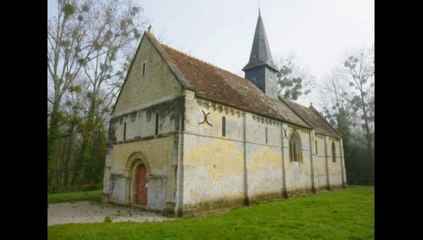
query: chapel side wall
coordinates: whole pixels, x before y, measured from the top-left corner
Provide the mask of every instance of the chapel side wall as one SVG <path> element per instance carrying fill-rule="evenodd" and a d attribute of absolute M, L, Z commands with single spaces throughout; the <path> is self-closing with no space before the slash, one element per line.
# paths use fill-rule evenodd
<path fill-rule="evenodd" d="M 243 165 L 242 119 L 242 114 L 222 108 L 216 105 L 212 106 L 198 101 L 193 92 L 187 90 L 186 97 L 185 118 L 183 148 L 183 203 L 185 212 L 227 207 L 229 205 L 242 204 L 244 194 Z M 225 116 L 227 125 L 226 130 L 226 137 L 222 136 L 222 117 Z M 206 122 L 199 124 L 204 121 L 204 116 L 202 110 L 206 113 L 211 113 L 207 116 L 208 122 L 213 126 L 209 126 Z"/>
<path fill-rule="evenodd" d="M 331 137 L 327 137 L 328 141 L 327 147 L 329 170 L 329 178 L 331 187 L 342 187 L 342 172 L 341 162 L 340 143 L 339 139 Z M 335 143 L 335 162 L 333 162 L 332 143 Z"/>
<path fill-rule="evenodd" d="M 230 204 L 241 204 L 243 199 L 247 198 L 251 202 L 258 200 L 282 197 L 283 193 L 283 178 L 282 159 L 285 165 L 287 192 L 294 194 L 311 191 L 310 135 L 310 130 L 304 129 L 257 115 L 194 97 L 194 93 L 187 91 L 186 98 L 183 152 L 183 203 L 185 210 L 201 210 L 221 207 Z M 289 162 L 288 138 L 284 140 L 284 154 L 282 158 L 282 124 L 287 130 L 287 137 L 295 128 L 302 141 L 303 162 Z M 222 136 L 222 117 L 226 117 L 226 136 Z M 211 126 L 204 121 L 204 114 L 208 114 L 207 119 Z M 244 139 L 244 116 L 246 125 L 245 130 L 246 134 Z M 266 127 L 267 129 L 267 143 L 266 140 Z"/>
<path fill-rule="evenodd" d="M 289 139 L 286 139 L 285 143 L 288 148 L 286 148 L 287 153 L 285 165 L 286 169 L 287 192 L 291 195 L 306 193 L 310 192 L 312 187 L 311 165 L 310 158 L 310 151 L 311 151 L 309 142 L 310 130 L 306 129 L 302 129 L 292 125 L 288 124 L 288 128 L 287 135 L 290 136 L 295 129 L 301 140 L 302 154 L 302 161 L 290 161 L 289 156 Z"/>
<path fill-rule="evenodd" d="M 248 196 L 251 203 L 259 200 L 266 199 L 277 198 L 282 196 L 282 164 L 281 131 L 281 123 L 277 121 L 262 117 L 251 113 L 246 113 L 246 151 L 247 167 L 248 189 Z M 266 127 L 267 129 L 267 143 L 266 140 Z"/>
<path fill-rule="evenodd" d="M 314 154 L 313 162 L 315 170 L 314 174 L 316 175 L 316 186 L 319 190 L 323 190 L 328 188 L 327 181 L 327 176 L 326 163 L 324 139 L 325 137 L 324 135 L 316 134 L 315 139 L 317 142 L 317 154 L 315 148 L 314 151 L 315 156 Z"/>

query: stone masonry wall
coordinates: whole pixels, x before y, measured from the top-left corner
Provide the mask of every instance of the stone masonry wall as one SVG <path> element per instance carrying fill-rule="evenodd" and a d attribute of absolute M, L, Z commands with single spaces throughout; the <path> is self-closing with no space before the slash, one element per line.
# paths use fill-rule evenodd
<path fill-rule="evenodd" d="M 141 42 L 115 107 L 110 123 L 110 142 L 106 160 L 103 196 L 104 201 L 109 201 L 120 204 L 134 204 L 135 200 L 136 168 L 140 163 L 147 166 L 147 186 L 148 192 L 146 209 L 162 211 L 168 208 L 174 208 L 176 200 L 176 168 L 178 152 L 178 131 L 183 114 L 183 105 L 184 100 L 180 85 L 152 44 L 146 36 Z M 158 128 L 156 133 L 156 116 L 158 116 Z M 142 73 L 142 66 L 145 62 L 145 74 Z M 124 140 L 124 131 L 126 136 Z"/>
<path fill-rule="evenodd" d="M 242 111 L 209 101 L 196 98 L 193 92 L 186 91 L 185 109 L 186 109 L 185 121 L 183 157 L 183 204 L 184 212 L 188 213 L 199 210 L 204 210 L 244 203 L 247 199 L 250 203 L 258 200 L 282 197 L 284 190 L 289 194 L 301 194 L 313 191 L 313 183 L 315 189 L 320 190 L 319 186 L 325 187 L 326 181 L 325 158 L 315 154 L 315 146 L 314 139 L 318 139 L 318 148 L 322 147 L 322 140 L 314 136 L 314 131 Z M 287 139 L 294 130 L 301 137 L 302 155 L 302 162 L 289 162 L 289 140 Z M 330 184 L 337 186 L 341 185 L 340 155 L 337 151 L 338 162 L 332 164 L 331 155 L 329 157 L 329 174 Z M 222 117 L 226 118 L 226 136 L 222 134 Z M 204 118 L 207 114 L 207 120 L 212 126 L 208 125 Z M 313 158 L 313 173 L 311 165 L 311 158 Z M 333 139 L 339 147 L 339 140 Z M 320 155 L 325 151 L 320 149 Z M 286 129 L 286 136 L 282 130 Z"/>

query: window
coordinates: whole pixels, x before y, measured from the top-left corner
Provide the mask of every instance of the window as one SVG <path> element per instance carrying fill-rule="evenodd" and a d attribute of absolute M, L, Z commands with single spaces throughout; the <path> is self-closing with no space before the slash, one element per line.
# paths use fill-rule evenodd
<path fill-rule="evenodd" d="M 318 153 L 318 149 L 317 140 L 315 140 L 315 148 L 316 156 Z"/>
<path fill-rule="evenodd" d="M 301 141 L 297 133 L 294 131 L 291 135 L 289 139 L 289 149 L 290 161 L 292 161 L 297 162 L 302 161 L 302 152 Z"/>
<path fill-rule="evenodd" d="M 224 117 L 222 117 L 222 136 L 226 136 L 226 118 Z"/>
<path fill-rule="evenodd" d="M 336 153 L 335 142 L 332 142 L 332 162 L 336 162 Z"/>
<path fill-rule="evenodd" d="M 142 76 L 146 75 L 145 74 L 146 67 L 146 63 L 144 61 L 142 64 Z"/>
<path fill-rule="evenodd" d="M 159 122 L 159 115 L 160 114 L 156 113 L 155 124 L 155 134 L 157 135 L 158 134 Z"/>
<path fill-rule="evenodd" d="M 123 138 L 124 142 L 126 139 L 126 127 L 127 123 L 125 121 L 124 125 Z"/>
<path fill-rule="evenodd" d="M 265 142 L 268 143 L 268 135 L 267 126 L 265 129 Z"/>

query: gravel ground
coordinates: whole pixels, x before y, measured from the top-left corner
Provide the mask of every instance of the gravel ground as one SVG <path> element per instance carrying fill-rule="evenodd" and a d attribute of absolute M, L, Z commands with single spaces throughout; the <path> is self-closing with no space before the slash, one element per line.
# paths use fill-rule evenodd
<path fill-rule="evenodd" d="M 134 222 L 147 222 L 172 220 L 172 218 L 167 218 L 155 213 L 141 210 L 141 209 L 109 204 L 103 204 L 99 202 L 85 201 L 79 201 L 75 202 L 57 203 L 48 205 L 48 226 L 59 224 L 76 223 L 83 223 L 104 222 L 105 216 L 110 215 L 113 222 L 125 222 L 129 221 Z"/>

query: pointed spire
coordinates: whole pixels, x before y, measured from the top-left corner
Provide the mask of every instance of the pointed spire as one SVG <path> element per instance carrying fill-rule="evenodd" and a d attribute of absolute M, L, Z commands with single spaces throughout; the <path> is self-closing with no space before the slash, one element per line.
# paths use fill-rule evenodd
<path fill-rule="evenodd" d="M 251 50 L 249 62 L 242 70 L 246 70 L 255 67 L 259 66 L 266 65 L 273 69 L 273 70 L 277 71 L 277 68 L 274 63 L 271 55 L 269 46 L 264 26 L 261 16 L 260 9 L 259 7 L 259 14 L 256 26 L 255 33 L 253 41 L 252 49 Z"/>
<path fill-rule="evenodd" d="M 258 8 L 259 18 L 261 16 L 260 9 L 260 0 L 258 0 Z"/>

